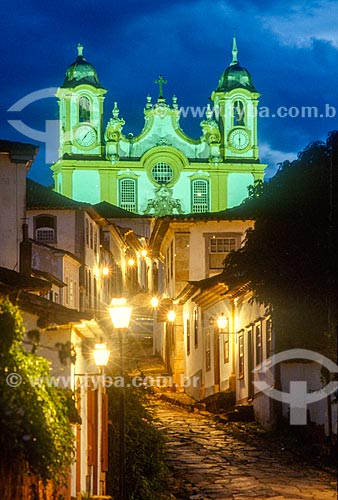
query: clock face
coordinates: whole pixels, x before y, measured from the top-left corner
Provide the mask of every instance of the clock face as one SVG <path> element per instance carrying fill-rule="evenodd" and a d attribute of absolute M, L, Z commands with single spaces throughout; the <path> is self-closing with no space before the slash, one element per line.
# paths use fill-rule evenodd
<path fill-rule="evenodd" d="M 241 129 L 234 129 L 230 134 L 229 139 L 230 145 L 234 148 L 238 150 L 242 150 L 246 148 L 249 144 L 249 136 L 247 132 L 245 130 Z"/>
<path fill-rule="evenodd" d="M 95 129 L 89 125 L 82 125 L 77 128 L 77 129 L 75 133 L 75 137 L 78 144 L 82 146 L 87 147 L 92 146 L 96 141 L 97 137 Z"/>

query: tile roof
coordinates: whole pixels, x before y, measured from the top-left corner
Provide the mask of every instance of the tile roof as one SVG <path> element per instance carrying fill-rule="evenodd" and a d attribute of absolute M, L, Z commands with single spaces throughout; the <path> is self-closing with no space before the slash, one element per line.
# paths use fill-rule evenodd
<path fill-rule="evenodd" d="M 26 209 L 33 209 L 50 208 L 48 209 L 59 208 L 84 209 L 90 206 L 88 203 L 75 201 L 67 197 L 55 192 L 50 188 L 48 188 L 36 182 L 31 179 L 27 178 L 26 187 Z"/>
<path fill-rule="evenodd" d="M 22 163 L 26 163 L 30 166 L 34 160 L 37 154 L 39 147 L 28 143 L 16 142 L 5 140 L 0 140 L 0 152 L 5 152 L 9 153 L 10 159 L 15 163 L 17 162 Z"/>
<path fill-rule="evenodd" d="M 123 209 L 117 206 L 111 204 L 105 201 L 103 201 L 94 205 L 93 204 L 93 208 L 103 217 L 107 219 L 120 218 L 142 218 L 143 216 Z"/>

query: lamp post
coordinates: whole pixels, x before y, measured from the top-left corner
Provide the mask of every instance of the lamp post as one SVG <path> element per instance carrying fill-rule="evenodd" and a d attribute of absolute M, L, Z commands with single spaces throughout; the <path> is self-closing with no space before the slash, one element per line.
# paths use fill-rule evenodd
<path fill-rule="evenodd" d="M 123 330 L 127 329 L 129 326 L 132 308 L 127 305 L 125 298 L 113 298 L 108 309 L 114 328 L 118 331 L 119 341 L 120 367 L 120 374 L 122 385 L 120 392 L 119 438 L 120 465 L 119 478 L 119 500 L 125 500 L 125 392 L 123 380 L 124 373 L 123 358 L 123 335 L 122 337 Z"/>

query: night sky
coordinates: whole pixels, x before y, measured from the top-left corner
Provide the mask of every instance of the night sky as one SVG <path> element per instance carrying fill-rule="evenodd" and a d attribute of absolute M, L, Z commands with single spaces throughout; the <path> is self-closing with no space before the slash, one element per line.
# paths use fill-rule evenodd
<path fill-rule="evenodd" d="M 95 0 L 44 2 L 40 0 L 3 0 L 1 20 L 1 65 L 0 138 L 40 145 L 40 152 L 28 176 L 46 185 L 53 183 L 49 167 L 57 157 L 57 136 L 54 132 L 57 116 L 57 98 L 50 97 L 63 82 L 65 71 L 77 56 L 76 46 L 80 42 L 84 47 L 84 57 L 96 67 L 100 83 L 108 90 L 105 107 L 105 124 L 109 119 L 114 101 L 118 102 L 121 117 L 125 119 L 124 133 L 137 135 L 143 127 L 143 110 L 148 92 L 156 99 L 159 91 L 154 82 L 161 73 L 168 82 L 164 87 L 164 94 L 170 104 L 173 93 L 177 95 L 179 107 L 205 107 L 212 92 L 217 86 L 219 77 L 231 61 L 232 36 L 236 33 L 239 63 L 250 71 L 255 86 L 262 95 L 260 101 L 259 137 L 261 161 L 269 163 L 268 177 L 275 173 L 277 163 L 292 158 L 310 142 L 326 138 L 328 132 L 338 128 L 338 29 L 338 1 L 265 1 L 235 0 L 229 1 L 207 0 L 146 0 Z M 181 129 L 195 138 L 201 137 L 200 118 L 189 113 L 186 118 L 181 117 Z M 302 117 L 302 107 L 315 106 L 318 117 Z M 293 115 L 290 117 L 270 116 L 276 113 Z M 17 131 L 8 121 L 16 119 Z"/>

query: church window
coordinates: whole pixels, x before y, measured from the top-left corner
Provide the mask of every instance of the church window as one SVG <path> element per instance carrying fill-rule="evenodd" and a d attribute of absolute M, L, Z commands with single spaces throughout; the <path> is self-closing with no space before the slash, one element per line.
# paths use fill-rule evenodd
<path fill-rule="evenodd" d="M 165 162 L 157 162 L 152 169 L 152 176 L 155 181 L 159 184 L 161 185 L 165 185 L 169 183 L 172 179 L 173 177 L 173 170 L 171 166 L 167 163 Z"/>
<path fill-rule="evenodd" d="M 56 243 L 56 217 L 51 215 L 39 215 L 35 217 L 34 216 L 35 237 L 36 240 L 43 243 Z"/>
<path fill-rule="evenodd" d="M 233 109 L 233 125 L 236 126 L 245 126 L 245 112 L 244 105 L 242 101 L 237 100 L 234 102 Z"/>
<path fill-rule="evenodd" d="M 120 207 L 126 210 L 134 212 L 136 211 L 136 180 L 127 178 L 129 179 L 121 179 L 119 183 L 119 191 Z"/>
<path fill-rule="evenodd" d="M 203 213 L 209 211 L 209 185 L 208 180 L 198 179 L 193 181 L 192 182 L 192 207 L 191 209 L 192 213 Z"/>
<path fill-rule="evenodd" d="M 91 106 L 89 98 L 85 96 L 81 96 L 79 100 L 79 122 L 89 122 L 90 120 L 90 114 Z"/>

